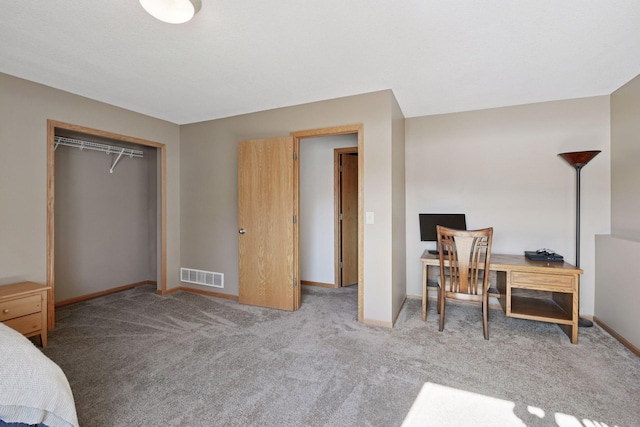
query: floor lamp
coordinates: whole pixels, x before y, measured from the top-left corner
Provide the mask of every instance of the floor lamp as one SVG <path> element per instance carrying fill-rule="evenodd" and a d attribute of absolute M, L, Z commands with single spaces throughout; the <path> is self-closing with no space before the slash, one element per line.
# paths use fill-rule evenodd
<path fill-rule="evenodd" d="M 577 177 L 576 182 L 576 259 L 575 266 L 579 268 L 580 266 L 580 173 L 582 168 L 598 154 L 602 151 L 599 150 L 595 150 L 591 151 L 569 152 L 558 154 L 566 161 L 575 168 Z M 579 326 L 584 327 L 592 327 L 594 323 L 587 319 L 579 318 Z"/>

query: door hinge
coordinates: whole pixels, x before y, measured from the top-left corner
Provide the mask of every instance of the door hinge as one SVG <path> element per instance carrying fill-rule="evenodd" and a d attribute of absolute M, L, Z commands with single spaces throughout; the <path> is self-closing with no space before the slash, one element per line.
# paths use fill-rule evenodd
<path fill-rule="evenodd" d="M 293 278 L 293 287 L 296 287 L 297 285 L 297 278 Z"/>
<path fill-rule="evenodd" d="M 343 214 L 344 213 L 340 213 L 339 219 L 341 220 L 339 221 L 342 221 L 344 217 Z"/>
<path fill-rule="evenodd" d="M 342 163 L 339 167 L 339 172 L 342 173 L 343 172 L 343 168 Z"/>
<path fill-rule="evenodd" d="M 293 153 L 293 160 L 296 161 L 297 159 L 297 153 L 295 150 Z"/>
<path fill-rule="evenodd" d="M 343 262 L 340 262 L 340 268 L 343 269 Z"/>
<path fill-rule="evenodd" d="M 297 217 L 295 214 L 293 217 L 293 223 L 296 224 L 297 222 Z"/>

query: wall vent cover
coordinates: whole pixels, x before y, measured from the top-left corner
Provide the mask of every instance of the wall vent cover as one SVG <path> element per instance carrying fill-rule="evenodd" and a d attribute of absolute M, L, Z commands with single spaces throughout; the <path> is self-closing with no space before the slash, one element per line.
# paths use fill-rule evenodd
<path fill-rule="evenodd" d="M 220 273 L 205 271 L 187 268 L 181 268 L 181 281 L 195 284 L 219 288 L 224 288 L 224 275 Z"/>

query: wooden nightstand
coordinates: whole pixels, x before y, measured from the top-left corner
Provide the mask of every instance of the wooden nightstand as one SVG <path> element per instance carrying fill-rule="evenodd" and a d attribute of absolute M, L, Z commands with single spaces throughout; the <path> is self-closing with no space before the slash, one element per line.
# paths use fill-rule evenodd
<path fill-rule="evenodd" d="M 39 335 L 41 340 L 42 347 L 46 347 L 47 343 L 47 294 L 50 287 L 31 282 L 23 282 L 9 285 L 0 286 L 0 322 L 1 322 L 28 337 Z"/>

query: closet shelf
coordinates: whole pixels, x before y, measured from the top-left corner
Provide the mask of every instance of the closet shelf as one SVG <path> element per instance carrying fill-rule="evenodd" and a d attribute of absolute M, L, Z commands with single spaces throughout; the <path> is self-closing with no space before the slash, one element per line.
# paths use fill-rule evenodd
<path fill-rule="evenodd" d="M 54 136 L 54 144 L 55 142 L 54 151 L 60 145 L 78 148 L 82 150 L 85 149 L 103 152 L 107 154 L 118 154 L 110 169 L 110 173 L 112 173 L 116 165 L 122 156 L 123 155 L 131 157 L 143 157 L 143 151 L 116 146 L 80 140 L 77 139 L 59 136 Z"/>

